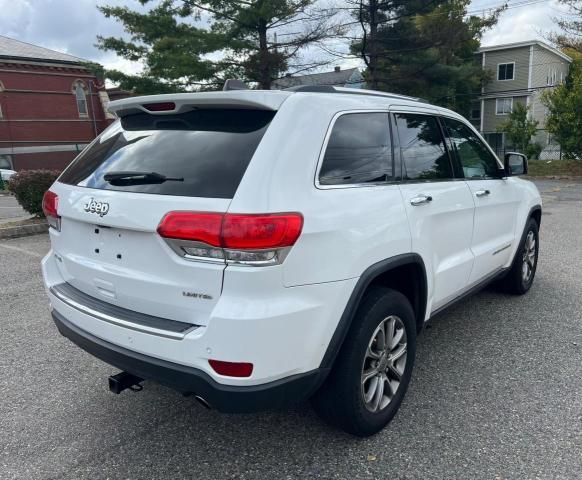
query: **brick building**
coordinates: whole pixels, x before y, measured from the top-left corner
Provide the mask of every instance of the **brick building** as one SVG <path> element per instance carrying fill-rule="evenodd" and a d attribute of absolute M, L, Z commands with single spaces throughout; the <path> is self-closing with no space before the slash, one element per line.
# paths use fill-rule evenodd
<path fill-rule="evenodd" d="M 62 169 L 74 158 L 81 149 L 95 138 L 111 121 L 111 116 L 104 111 L 109 100 L 104 85 L 84 65 L 84 60 L 70 55 L 0 36 L 0 168 L 27 169 L 43 168 Z"/>

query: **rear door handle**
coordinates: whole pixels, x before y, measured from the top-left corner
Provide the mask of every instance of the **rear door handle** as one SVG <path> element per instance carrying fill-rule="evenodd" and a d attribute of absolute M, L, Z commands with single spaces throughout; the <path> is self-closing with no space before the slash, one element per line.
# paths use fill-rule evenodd
<path fill-rule="evenodd" d="M 432 201 L 432 196 L 426 195 L 419 195 L 410 199 L 410 204 L 414 206 L 420 206 L 420 205 L 428 203 Z"/>
<path fill-rule="evenodd" d="M 481 197 L 486 196 L 491 194 L 490 190 L 485 189 L 483 190 L 479 190 L 475 192 L 475 194 L 477 197 Z"/>

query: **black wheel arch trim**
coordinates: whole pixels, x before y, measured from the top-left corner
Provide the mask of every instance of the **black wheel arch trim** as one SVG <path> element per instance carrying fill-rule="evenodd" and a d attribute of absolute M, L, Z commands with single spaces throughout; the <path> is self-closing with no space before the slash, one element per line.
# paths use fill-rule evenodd
<path fill-rule="evenodd" d="M 518 256 L 519 251 L 519 247 L 524 241 L 525 237 L 527 233 L 527 227 L 530 219 L 533 219 L 534 213 L 539 212 L 540 216 L 539 215 L 538 230 L 541 225 L 542 212 L 542 208 L 539 204 L 534 206 L 530 209 L 524 225 L 522 233 L 513 258 L 511 263 L 512 267 Z"/>
<path fill-rule="evenodd" d="M 538 223 L 538 229 L 541 225 L 542 210 L 542 206 L 538 204 L 537 204 L 530 209 L 528 216 L 528 220 L 533 217 L 534 213 L 538 211 L 540 212 L 540 220 Z"/>
<path fill-rule="evenodd" d="M 344 342 L 358 307 L 367 289 L 374 280 L 381 275 L 402 266 L 409 265 L 415 265 L 419 267 L 422 273 L 418 288 L 419 306 L 414 306 L 417 317 L 417 325 L 423 326 L 426 312 L 428 289 L 427 282 L 426 269 L 421 256 L 415 253 L 406 253 L 383 260 L 372 265 L 363 272 L 355 286 L 345 308 L 321 362 L 320 369 L 330 369 L 332 366 Z"/>

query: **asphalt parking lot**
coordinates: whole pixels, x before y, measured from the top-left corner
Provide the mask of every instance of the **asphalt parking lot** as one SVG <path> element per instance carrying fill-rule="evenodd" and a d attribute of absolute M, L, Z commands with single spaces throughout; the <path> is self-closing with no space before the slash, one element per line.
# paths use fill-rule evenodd
<path fill-rule="evenodd" d="M 47 235 L 0 241 L 0 479 L 156 479 L 169 478 L 223 479 L 227 478 L 264 479 L 319 478 L 350 479 L 390 478 L 395 479 L 582 479 L 582 199 L 582 183 L 539 181 L 545 201 L 541 235 L 541 252 L 536 281 L 528 295 L 514 298 L 487 290 L 455 306 L 430 324 L 420 337 L 413 380 L 400 411 L 387 429 L 370 439 L 356 439 L 325 426 L 305 403 L 288 410 L 253 415 L 235 416 L 205 410 L 194 401 L 162 387 L 146 383 L 143 392 L 114 395 L 107 390 L 107 377 L 116 370 L 94 359 L 60 336 L 50 320 L 47 300 L 42 286 L 39 261 L 49 248 Z"/>
<path fill-rule="evenodd" d="M 18 219 L 25 218 L 30 216 L 19 206 L 14 196 L 5 194 L 0 194 L 0 224 L 6 222 L 10 222 Z"/>

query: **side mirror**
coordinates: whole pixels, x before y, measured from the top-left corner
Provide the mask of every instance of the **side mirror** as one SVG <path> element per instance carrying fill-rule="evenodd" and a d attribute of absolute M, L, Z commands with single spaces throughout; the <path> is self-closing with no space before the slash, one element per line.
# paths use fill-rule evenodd
<path fill-rule="evenodd" d="M 513 152 L 509 152 L 505 154 L 505 171 L 507 176 L 515 176 L 526 175 L 528 172 L 528 166 L 527 157 L 521 153 Z"/>

